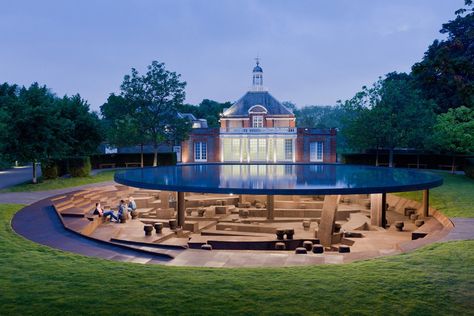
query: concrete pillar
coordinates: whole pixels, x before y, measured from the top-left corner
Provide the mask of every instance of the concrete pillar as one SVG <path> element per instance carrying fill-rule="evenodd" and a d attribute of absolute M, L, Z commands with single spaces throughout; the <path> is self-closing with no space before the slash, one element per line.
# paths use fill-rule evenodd
<path fill-rule="evenodd" d="M 340 200 L 340 195 L 325 195 L 322 211 L 321 218 L 318 230 L 318 238 L 320 239 L 320 243 L 324 246 L 327 247 L 331 246 L 337 208 Z"/>
<path fill-rule="evenodd" d="M 177 202 L 176 200 L 177 206 L 177 223 L 179 227 L 183 227 L 185 220 L 185 203 L 184 192 L 177 192 Z"/>
<path fill-rule="evenodd" d="M 385 227 L 386 221 L 386 193 L 379 193 L 375 194 L 375 193 L 370 195 L 371 207 L 370 211 L 371 213 L 371 225 L 382 227 Z"/>
<path fill-rule="evenodd" d="M 423 217 L 428 217 L 429 215 L 429 189 L 425 189 L 423 192 L 423 203 L 422 201 L 423 207 Z"/>
<path fill-rule="evenodd" d="M 161 203 L 161 208 L 164 209 L 168 209 L 169 207 L 169 193 L 166 191 L 161 191 L 159 195 L 159 196 Z"/>
<path fill-rule="evenodd" d="M 274 218 L 274 195 L 267 195 L 267 219 L 269 220 L 273 220 Z"/>

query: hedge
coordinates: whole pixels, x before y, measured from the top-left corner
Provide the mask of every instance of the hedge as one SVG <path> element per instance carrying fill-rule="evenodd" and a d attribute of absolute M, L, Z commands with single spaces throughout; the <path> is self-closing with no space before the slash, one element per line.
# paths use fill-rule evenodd
<path fill-rule="evenodd" d="M 85 177 L 89 175 L 91 170 L 90 158 L 85 156 L 81 156 L 79 157 L 70 157 L 58 159 L 49 159 L 41 161 L 42 178 L 47 179 L 53 179 L 69 174 L 73 177 Z"/>
<path fill-rule="evenodd" d="M 104 154 L 94 155 L 90 156 L 92 168 L 96 169 L 100 168 L 102 164 L 113 164 L 117 167 L 126 167 L 126 163 L 134 163 L 139 164 L 141 160 L 141 157 L 139 153 L 118 153 L 116 154 Z M 158 153 L 157 157 L 158 165 L 174 165 L 177 163 L 176 158 L 176 153 L 172 152 L 166 152 L 164 153 Z M 154 153 L 144 153 L 144 166 L 153 166 Z"/>

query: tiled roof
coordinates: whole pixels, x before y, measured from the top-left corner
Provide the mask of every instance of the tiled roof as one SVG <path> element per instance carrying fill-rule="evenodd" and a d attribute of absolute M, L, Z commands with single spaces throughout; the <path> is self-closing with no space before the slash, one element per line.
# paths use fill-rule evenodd
<path fill-rule="evenodd" d="M 292 111 L 285 107 L 268 92 L 266 91 L 250 91 L 246 93 L 246 94 L 223 113 L 224 117 L 235 116 L 248 116 L 248 112 L 251 107 L 256 105 L 260 105 L 266 108 L 268 112 L 267 115 L 293 115 Z"/>

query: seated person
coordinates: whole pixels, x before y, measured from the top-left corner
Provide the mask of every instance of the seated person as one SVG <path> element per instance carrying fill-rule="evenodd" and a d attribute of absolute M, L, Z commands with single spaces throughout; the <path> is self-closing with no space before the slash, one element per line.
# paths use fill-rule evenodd
<path fill-rule="evenodd" d="M 129 217 L 128 216 L 128 208 L 124 200 L 120 200 L 120 203 L 118 207 L 118 218 L 120 219 Z"/>
<path fill-rule="evenodd" d="M 130 212 L 135 211 L 137 207 L 133 197 L 131 196 L 129 197 L 128 210 Z"/>
<path fill-rule="evenodd" d="M 93 210 L 93 215 L 97 215 L 100 217 L 104 216 L 106 218 L 110 216 L 111 220 L 112 218 L 116 221 L 118 221 L 117 217 L 112 210 L 109 210 L 105 211 L 101 206 L 100 202 L 97 202 L 96 205 L 94 212 Z"/>

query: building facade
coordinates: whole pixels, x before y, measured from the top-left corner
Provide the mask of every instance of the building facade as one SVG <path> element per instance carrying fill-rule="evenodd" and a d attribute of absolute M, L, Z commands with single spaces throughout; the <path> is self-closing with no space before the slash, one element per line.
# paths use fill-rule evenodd
<path fill-rule="evenodd" d="M 228 162 L 251 163 L 256 162 L 267 163 L 290 162 L 319 162 L 329 163 L 336 162 L 336 129 L 329 129 L 297 128 L 293 112 L 278 101 L 263 87 L 263 71 L 258 62 L 253 71 L 252 88 L 240 99 L 222 113 L 220 121 L 221 128 L 194 128 L 190 134 L 189 139 L 182 143 L 182 162 L 186 163 L 211 162 Z"/>

